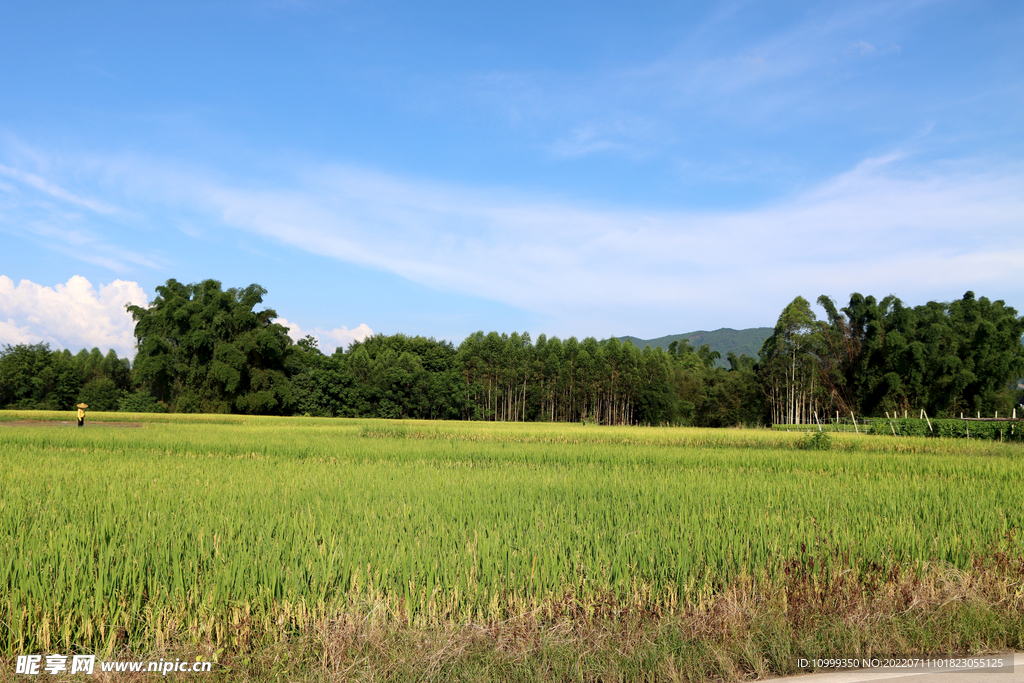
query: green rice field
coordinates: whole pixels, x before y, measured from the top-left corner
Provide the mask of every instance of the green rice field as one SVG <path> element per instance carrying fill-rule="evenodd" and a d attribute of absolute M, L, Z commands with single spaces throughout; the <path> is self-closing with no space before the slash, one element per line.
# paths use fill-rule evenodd
<path fill-rule="evenodd" d="M 833 434 L 827 450 L 810 449 L 808 435 L 767 430 L 714 430 L 539 424 L 429 422 L 89 413 L 86 429 L 74 428 L 70 414 L 3 411 L 0 425 L 0 662 L 34 652 L 183 652 L 211 657 L 254 679 L 298 672 L 316 679 L 476 678 L 588 680 L 667 679 L 736 679 L 791 672 L 788 656 L 817 647 L 871 647 L 874 633 L 897 635 L 875 648 L 1021 649 L 1024 607 L 1024 445 L 974 441 Z M 621 660 L 619 639 L 587 661 L 576 655 L 598 624 L 603 632 L 644 634 L 651 644 Z M 525 620 L 538 640 L 509 649 L 495 629 Z M 484 634 L 445 659 L 441 645 L 472 627 Z M 729 617 L 713 617 L 729 599 L 748 606 Z M 873 625 L 867 616 L 892 603 L 892 620 Z M 416 664 L 416 642 L 432 652 Z M 406 653 L 394 670 L 388 651 Z M 823 628 L 840 640 L 816 641 Z"/>

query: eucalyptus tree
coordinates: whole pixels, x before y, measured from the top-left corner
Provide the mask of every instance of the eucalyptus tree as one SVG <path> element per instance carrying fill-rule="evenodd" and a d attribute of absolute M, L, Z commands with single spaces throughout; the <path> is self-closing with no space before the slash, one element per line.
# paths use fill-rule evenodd
<path fill-rule="evenodd" d="M 123 398 L 132 387 L 131 364 L 127 359 L 119 358 L 115 351 L 111 350 L 105 355 L 96 347 L 90 351 L 82 350 L 72 358 L 81 378 L 82 386 L 79 391 L 77 402 L 89 403 L 91 410 L 108 411 L 117 411 Z"/>
<path fill-rule="evenodd" d="M 817 354 L 819 350 L 820 340 L 816 317 L 806 299 L 798 295 L 780 314 L 772 336 L 765 341 L 760 353 L 762 386 L 769 404 L 773 423 L 799 424 L 813 420 L 812 414 L 819 410 L 821 387 L 818 372 Z"/>

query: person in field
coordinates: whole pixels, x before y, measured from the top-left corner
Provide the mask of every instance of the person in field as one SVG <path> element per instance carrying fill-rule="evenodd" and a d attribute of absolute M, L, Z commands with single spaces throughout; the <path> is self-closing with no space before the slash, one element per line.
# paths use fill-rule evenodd
<path fill-rule="evenodd" d="M 84 427 L 85 410 L 89 406 L 84 403 L 80 403 L 76 405 L 78 409 L 77 412 L 78 427 Z"/>

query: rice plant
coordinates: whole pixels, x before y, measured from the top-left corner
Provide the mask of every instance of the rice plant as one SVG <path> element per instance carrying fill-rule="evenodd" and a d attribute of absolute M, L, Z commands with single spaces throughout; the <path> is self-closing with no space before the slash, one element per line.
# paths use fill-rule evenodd
<path fill-rule="evenodd" d="M 915 571 L 937 563 L 967 571 L 980 556 L 1021 553 L 1023 451 L 1020 445 L 834 434 L 830 452 L 806 450 L 805 435 L 755 431 L 370 421 L 290 418 L 243 418 L 225 422 L 163 415 L 136 428 L 0 427 L 0 623 L 0 650 L 6 655 L 56 648 L 102 650 L 191 642 L 241 649 L 302 633 L 314 623 L 340 613 L 362 613 L 372 620 L 424 624 L 491 623 L 529 612 L 555 619 L 561 611 L 638 610 L 667 615 L 699 604 L 743 576 L 773 581 L 794 568 L 822 581 L 843 573 Z"/>

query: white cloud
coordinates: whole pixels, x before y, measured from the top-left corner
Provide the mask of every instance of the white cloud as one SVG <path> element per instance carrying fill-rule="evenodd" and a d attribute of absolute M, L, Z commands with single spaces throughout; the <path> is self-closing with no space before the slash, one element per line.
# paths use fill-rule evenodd
<path fill-rule="evenodd" d="M 148 298 L 139 283 L 120 280 L 96 288 L 85 278 L 77 275 L 51 288 L 24 279 L 17 285 L 8 277 L 0 275 L 0 345 L 32 344 L 46 342 L 55 348 L 76 350 L 97 347 L 104 351 L 113 348 L 120 356 L 135 357 L 134 321 L 125 308 L 126 303 L 147 306 Z M 288 328 L 289 335 L 295 342 L 310 334 L 316 338 L 322 351 L 329 354 L 339 347 L 346 347 L 354 341 L 363 341 L 375 333 L 365 322 L 352 329 L 345 327 L 326 329 L 317 327 L 310 332 L 283 318 L 277 318 L 276 322 Z"/>
<path fill-rule="evenodd" d="M 573 129 L 568 136 L 558 139 L 551 146 L 551 150 L 554 156 L 562 158 L 580 157 L 590 154 L 608 151 L 629 151 L 630 147 L 626 144 L 622 143 L 603 135 L 591 128 L 585 127 Z"/>
<path fill-rule="evenodd" d="M 28 326 L 18 326 L 16 322 L 12 319 L 8 318 L 5 322 L 0 320 L 0 345 L 7 345 L 32 344 L 41 341 L 38 337 L 34 335 Z"/>
<path fill-rule="evenodd" d="M 96 289 L 86 278 L 77 275 L 51 288 L 24 279 L 16 286 L 10 278 L 0 274 L 0 321 L 0 344 L 12 344 L 48 342 L 53 347 L 74 350 L 97 347 L 104 351 L 112 348 L 121 356 L 134 357 L 134 322 L 124 306 L 128 303 L 145 306 L 149 301 L 141 286 L 136 282 L 117 280 Z"/>
<path fill-rule="evenodd" d="M 298 324 L 291 322 L 284 318 L 279 318 L 273 321 L 288 328 L 289 336 L 296 342 L 310 335 L 317 339 L 318 346 L 323 353 L 330 355 L 339 347 L 347 348 L 354 341 L 362 341 L 374 334 L 373 330 L 364 323 L 351 330 L 344 326 L 328 330 L 317 326 L 313 331 L 303 330 Z"/>

